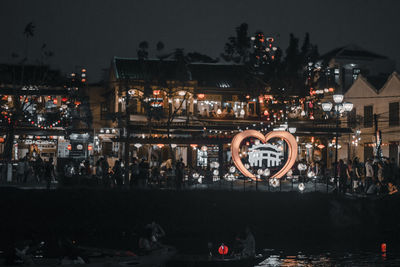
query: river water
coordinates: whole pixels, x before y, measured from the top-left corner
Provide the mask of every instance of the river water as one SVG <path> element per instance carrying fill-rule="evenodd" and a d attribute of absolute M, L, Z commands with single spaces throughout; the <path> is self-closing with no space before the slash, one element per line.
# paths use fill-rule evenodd
<path fill-rule="evenodd" d="M 293 266 L 400 266 L 400 254 L 383 254 L 367 252 L 349 253 L 334 254 L 332 253 L 326 253 L 311 255 L 307 255 L 300 252 L 293 255 L 286 255 L 281 252 L 274 252 L 262 262 L 255 267 Z"/>

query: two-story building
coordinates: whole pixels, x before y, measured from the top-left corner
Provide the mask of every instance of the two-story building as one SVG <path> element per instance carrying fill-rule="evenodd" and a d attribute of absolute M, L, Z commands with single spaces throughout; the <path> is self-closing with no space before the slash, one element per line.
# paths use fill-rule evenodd
<path fill-rule="evenodd" d="M 344 149 L 341 150 L 340 157 L 345 158 L 353 158 L 357 156 L 363 161 L 376 155 L 377 142 L 381 144 L 382 153 L 384 157 L 394 158 L 398 164 L 399 162 L 400 122 L 400 112 L 399 108 L 400 100 L 400 77 L 398 73 L 394 72 L 388 76 L 384 82 L 378 83 L 374 80 L 375 86 L 367 79 L 360 75 L 354 83 L 345 94 L 345 100 L 354 103 L 353 113 L 349 119 L 350 126 L 356 131 L 342 139 Z M 382 84 L 379 88 L 379 84 Z"/>

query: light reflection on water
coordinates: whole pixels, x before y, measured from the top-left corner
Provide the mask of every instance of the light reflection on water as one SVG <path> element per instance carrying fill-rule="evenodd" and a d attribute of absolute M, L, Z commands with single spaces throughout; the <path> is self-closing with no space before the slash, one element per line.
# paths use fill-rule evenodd
<path fill-rule="evenodd" d="M 328 253 L 316 255 L 305 255 L 300 253 L 297 255 L 285 255 L 276 253 L 271 255 L 255 267 L 276 267 L 281 266 L 285 267 L 300 266 L 308 267 L 309 266 L 322 266 L 320 267 L 329 266 L 400 266 L 400 255 L 392 255 L 369 253 L 357 253 L 335 254 L 335 255 Z"/>

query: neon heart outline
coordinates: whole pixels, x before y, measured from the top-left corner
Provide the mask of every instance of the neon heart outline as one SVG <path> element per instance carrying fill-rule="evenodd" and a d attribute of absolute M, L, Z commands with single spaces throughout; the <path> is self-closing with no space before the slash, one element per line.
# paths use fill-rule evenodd
<path fill-rule="evenodd" d="M 247 130 L 237 134 L 233 139 L 231 145 L 231 153 L 233 161 L 235 165 L 240 172 L 247 177 L 251 178 L 253 180 L 257 180 L 256 176 L 248 171 L 244 166 L 240 158 L 239 154 L 241 142 L 247 138 L 254 137 L 258 139 L 264 143 L 267 143 L 270 139 L 275 138 L 282 138 L 288 145 L 288 151 L 289 153 L 288 158 L 284 166 L 276 173 L 269 178 L 282 178 L 291 168 L 294 164 L 296 160 L 297 156 L 297 142 L 294 136 L 288 132 L 284 131 L 272 131 L 266 134 L 265 136 L 260 132 L 256 130 Z"/>

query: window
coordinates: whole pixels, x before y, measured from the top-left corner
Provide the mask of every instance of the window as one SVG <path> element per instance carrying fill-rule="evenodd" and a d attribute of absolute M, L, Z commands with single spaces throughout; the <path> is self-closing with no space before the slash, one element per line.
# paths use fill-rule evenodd
<path fill-rule="evenodd" d="M 399 102 L 395 102 L 393 103 L 389 103 L 389 126 L 399 126 L 399 121 L 400 123 L 399 116 Z"/>
<path fill-rule="evenodd" d="M 356 108 L 353 108 L 351 112 L 348 113 L 348 123 L 349 127 L 353 127 L 352 128 L 356 127 L 357 120 L 356 119 Z"/>
<path fill-rule="evenodd" d="M 373 106 L 371 105 L 367 106 L 364 106 L 364 127 L 367 128 L 372 127 L 373 125 Z"/>
<path fill-rule="evenodd" d="M 100 106 L 100 119 L 102 120 L 106 120 L 106 119 L 108 112 L 108 107 L 106 102 L 102 102 Z"/>

